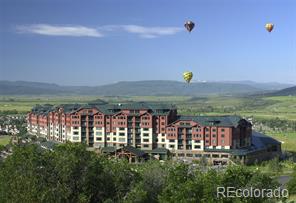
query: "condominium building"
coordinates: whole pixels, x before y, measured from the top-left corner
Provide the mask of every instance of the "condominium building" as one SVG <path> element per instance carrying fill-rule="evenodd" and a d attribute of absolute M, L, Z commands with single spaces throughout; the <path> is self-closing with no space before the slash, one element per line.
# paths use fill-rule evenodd
<path fill-rule="evenodd" d="M 67 104 L 55 106 L 49 105 L 37 105 L 27 114 L 28 128 L 28 132 L 32 134 L 56 141 L 63 142 L 69 141 L 86 143 L 89 147 L 98 148 L 111 147 L 120 148 L 126 146 L 132 146 L 140 149 L 144 151 L 151 151 L 158 148 L 167 148 L 175 157 L 200 157 L 203 155 L 220 158 L 228 158 L 230 152 L 247 150 L 249 153 L 254 144 L 252 140 L 253 136 L 251 123 L 239 116 L 182 116 L 177 114 L 176 106 L 172 105 L 138 102 L 137 103 L 119 104 L 98 104 L 92 103 L 83 105 L 81 104 Z"/>

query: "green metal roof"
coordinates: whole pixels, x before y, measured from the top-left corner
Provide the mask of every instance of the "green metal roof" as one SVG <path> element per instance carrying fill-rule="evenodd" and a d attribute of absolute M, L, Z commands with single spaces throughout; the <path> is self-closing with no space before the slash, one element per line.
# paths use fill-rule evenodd
<path fill-rule="evenodd" d="M 150 153 L 155 154 L 168 154 L 170 151 L 166 148 L 157 148 L 153 149 Z"/>
<path fill-rule="evenodd" d="M 74 112 L 80 109 L 86 108 L 95 108 L 107 115 L 112 115 L 121 111 L 122 110 L 135 110 L 146 109 L 151 111 L 149 112 L 155 115 L 168 115 L 168 114 L 171 109 L 175 109 L 177 108 L 173 105 L 163 104 L 151 103 L 139 102 L 135 102 L 124 104 L 108 104 L 96 103 L 92 102 L 94 103 L 82 104 L 62 104 L 55 106 L 47 104 L 48 105 L 36 105 L 36 106 L 32 108 L 32 112 L 38 114 L 47 114 L 50 112 L 55 111 L 59 108 L 63 108 L 65 113 L 69 113 Z M 135 112 L 136 113 L 133 114 L 138 115 L 140 114 Z"/>
<path fill-rule="evenodd" d="M 41 141 L 40 146 L 46 149 L 53 150 L 53 149 L 56 145 L 61 144 L 55 141 L 44 141 L 46 142 L 42 142 Z"/>
<path fill-rule="evenodd" d="M 231 127 L 235 127 L 239 125 L 239 123 L 243 118 L 239 116 L 231 116 L 228 115 L 224 116 L 179 116 L 178 120 L 176 121 L 194 121 L 204 126 L 216 126 Z"/>
<path fill-rule="evenodd" d="M 121 149 L 131 152 L 131 153 L 137 155 L 135 156 L 142 157 L 146 155 L 146 153 L 145 152 L 137 148 L 130 146 L 125 146 L 122 148 Z"/>
<path fill-rule="evenodd" d="M 114 153 L 116 151 L 116 147 L 110 146 L 106 146 L 108 147 L 103 147 L 101 150 L 102 153 Z"/>

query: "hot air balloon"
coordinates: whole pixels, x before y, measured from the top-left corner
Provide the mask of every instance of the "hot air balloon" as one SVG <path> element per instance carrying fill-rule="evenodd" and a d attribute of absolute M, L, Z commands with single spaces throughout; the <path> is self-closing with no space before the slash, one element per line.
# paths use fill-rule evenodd
<path fill-rule="evenodd" d="M 195 25 L 192 21 L 187 21 L 187 23 L 186 21 L 184 25 L 186 29 L 190 32 L 192 31 Z"/>
<path fill-rule="evenodd" d="M 183 73 L 183 77 L 186 82 L 189 83 L 190 83 L 191 80 L 193 76 L 193 74 L 194 73 L 187 71 Z"/>
<path fill-rule="evenodd" d="M 266 30 L 269 32 L 271 32 L 273 30 L 274 26 L 275 25 L 271 23 L 267 23 L 265 26 Z"/>

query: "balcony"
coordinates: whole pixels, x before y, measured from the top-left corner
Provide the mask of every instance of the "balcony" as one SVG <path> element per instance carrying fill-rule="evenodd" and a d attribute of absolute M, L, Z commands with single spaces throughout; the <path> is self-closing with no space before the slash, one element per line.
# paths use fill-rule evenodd
<path fill-rule="evenodd" d="M 191 145 L 192 143 L 192 141 L 186 141 L 186 145 Z"/>
<path fill-rule="evenodd" d="M 192 146 L 190 145 L 186 145 L 186 150 L 192 150 Z"/>

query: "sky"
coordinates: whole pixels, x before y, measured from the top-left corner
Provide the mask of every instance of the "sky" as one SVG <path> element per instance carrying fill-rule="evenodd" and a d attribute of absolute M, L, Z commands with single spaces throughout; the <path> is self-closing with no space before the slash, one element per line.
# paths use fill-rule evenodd
<path fill-rule="evenodd" d="M 192 71 L 194 76 L 193 81 L 229 81 L 250 80 L 260 82 L 267 82 L 296 83 L 296 0 L 290 0 L 123 0 L 0 0 L 0 80 L 7 80 L 14 81 L 19 80 L 55 83 L 63 85 L 87 85 L 92 86 L 113 83 L 120 81 L 159 80 L 182 80 L 182 72 L 187 71 Z M 196 23 L 194 30 L 190 33 L 185 30 L 183 23 L 189 19 Z M 265 23 L 274 23 L 274 30 L 269 34 L 265 29 Z"/>

